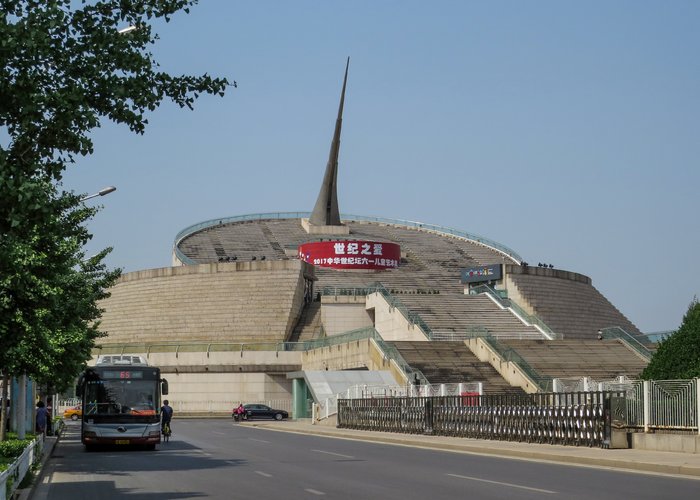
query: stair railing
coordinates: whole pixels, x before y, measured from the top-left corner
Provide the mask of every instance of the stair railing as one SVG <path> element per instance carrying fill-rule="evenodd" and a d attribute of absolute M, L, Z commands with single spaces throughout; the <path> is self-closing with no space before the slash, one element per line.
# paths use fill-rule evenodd
<path fill-rule="evenodd" d="M 553 332 L 538 316 L 527 313 L 523 308 L 513 301 L 509 299 L 488 285 L 484 284 L 470 289 L 470 294 L 475 294 L 486 293 L 505 309 L 511 309 L 513 313 L 522 318 L 531 325 L 537 326 L 543 334 L 551 340 L 556 340 L 564 338 L 560 333 Z"/>
<path fill-rule="evenodd" d="M 631 349 L 635 351 L 647 361 L 651 360 L 652 352 L 637 339 L 619 326 L 614 327 L 609 327 L 601 329 L 600 332 L 605 339 L 617 339 L 621 341 Z"/>
<path fill-rule="evenodd" d="M 550 390 L 554 380 L 550 377 L 542 375 L 529 364 L 515 349 L 505 346 L 501 343 L 484 327 L 474 327 L 468 330 L 468 334 L 473 338 L 480 338 L 496 353 L 500 356 L 503 361 L 510 362 L 516 365 L 520 370 L 524 374 L 532 381 L 540 392 Z"/>

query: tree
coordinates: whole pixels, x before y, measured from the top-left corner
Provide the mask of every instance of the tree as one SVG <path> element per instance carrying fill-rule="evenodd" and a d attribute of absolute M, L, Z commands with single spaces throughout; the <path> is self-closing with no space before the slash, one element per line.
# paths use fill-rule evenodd
<path fill-rule="evenodd" d="M 646 380 L 663 380 L 686 379 L 700 377 L 700 304 L 695 297 L 690 305 L 681 325 L 677 331 L 669 337 L 661 342 L 649 364 L 642 373 L 641 377 Z"/>
<path fill-rule="evenodd" d="M 66 386 L 86 361 L 100 333 L 98 301 L 105 297 L 120 271 L 108 271 L 103 261 L 109 249 L 87 260 L 81 249 L 91 236 L 84 225 L 97 211 L 82 204 L 80 196 L 61 187 L 62 174 L 77 157 L 92 154 L 93 144 L 89 134 L 103 119 L 122 124 L 142 135 L 148 123 L 144 113 L 155 110 L 166 98 L 190 110 L 201 93 L 223 95 L 229 81 L 204 75 L 174 77 L 160 71 L 148 48 L 158 40 L 150 24 L 188 10 L 197 0 L 109 0 L 78 3 L 73 0 L 0 0 L 0 372 L 26 373 L 37 380 Z M 126 26 L 135 28 L 120 33 Z"/>

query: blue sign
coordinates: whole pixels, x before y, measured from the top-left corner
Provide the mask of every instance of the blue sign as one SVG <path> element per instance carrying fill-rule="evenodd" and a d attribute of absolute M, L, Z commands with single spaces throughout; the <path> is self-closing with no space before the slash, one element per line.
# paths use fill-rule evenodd
<path fill-rule="evenodd" d="M 493 265 L 489 265 L 465 269 L 461 271 L 461 282 L 465 284 L 469 283 L 486 282 L 496 280 L 500 280 L 502 277 L 502 264 L 495 264 Z"/>

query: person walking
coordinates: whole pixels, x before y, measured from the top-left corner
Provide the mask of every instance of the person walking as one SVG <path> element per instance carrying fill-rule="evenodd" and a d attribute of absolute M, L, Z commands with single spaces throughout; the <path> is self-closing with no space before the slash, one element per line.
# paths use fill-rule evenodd
<path fill-rule="evenodd" d="M 36 414 L 36 432 L 45 435 L 46 431 L 48 418 L 49 414 L 44 402 L 42 401 L 38 401 L 36 407 L 37 405 Z"/>

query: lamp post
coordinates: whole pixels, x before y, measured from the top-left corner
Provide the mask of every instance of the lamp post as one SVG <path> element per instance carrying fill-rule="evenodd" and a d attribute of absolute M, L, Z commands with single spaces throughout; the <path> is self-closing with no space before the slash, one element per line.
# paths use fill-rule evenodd
<path fill-rule="evenodd" d="M 109 186 L 104 188 L 98 192 L 87 196 L 80 199 L 81 202 L 90 199 L 94 198 L 98 196 L 104 196 L 116 190 L 116 187 L 112 186 Z"/>

